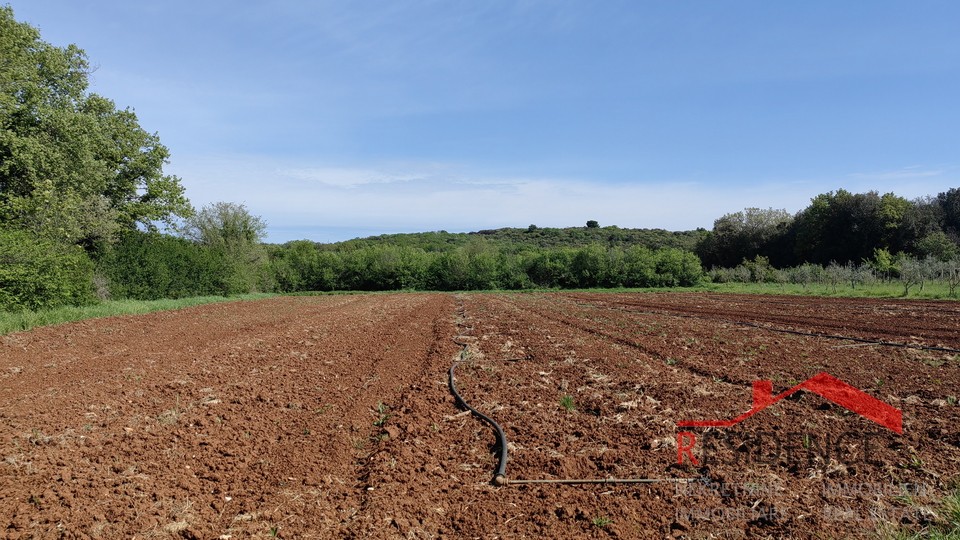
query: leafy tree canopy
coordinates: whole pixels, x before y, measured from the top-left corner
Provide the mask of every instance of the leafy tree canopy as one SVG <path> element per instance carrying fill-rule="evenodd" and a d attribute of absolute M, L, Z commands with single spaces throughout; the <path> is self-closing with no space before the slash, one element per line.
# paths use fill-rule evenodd
<path fill-rule="evenodd" d="M 193 212 L 178 177 L 162 174 L 162 167 L 170 155 L 156 134 L 150 134 L 139 126 L 135 113 L 129 109 L 118 110 L 112 100 L 87 92 L 90 67 L 86 54 L 74 45 L 61 48 L 42 41 L 38 31 L 29 25 L 15 20 L 12 8 L 3 5 L 0 9 L 0 224 L 29 229 L 51 238 L 71 243 L 110 238 L 117 229 L 131 229 L 140 224 L 152 229 L 157 221 L 169 223 L 175 216 L 187 217 Z"/>
<path fill-rule="evenodd" d="M 267 261 L 267 251 L 262 242 L 266 235 L 267 224 L 261 217 L 250 214 L 245 205 L 227 202 L 217 202 L 205 205 L 202 209 L 186 219 L 184 224 L 175 228 L 186 238 L 225 255 L 231 267 L 228 272 L 231 277 L 226 286 L 228 290 L 239 292 L 256 292 L 262 284 L 264 267 Z"/>
<path fill-rule="evenodd" d="M 215 247 L 221 246 L 252 245 L 259 244 L 266 236 L 267 223 L 259 216 L 252 215 L 244 205 L 228 202 L 216 202 L 204 206 L 200 211 L 195 213 L 185 220 L 185 223 L 177 228 L 181 235 L 196 242 Z"/>

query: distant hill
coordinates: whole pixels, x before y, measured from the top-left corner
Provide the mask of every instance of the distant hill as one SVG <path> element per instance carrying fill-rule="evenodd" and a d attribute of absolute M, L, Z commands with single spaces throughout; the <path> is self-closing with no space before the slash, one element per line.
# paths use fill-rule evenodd
<path fill-rule="evenodd" d="M 417 247 L 429 252 L 434 251 L 441 252 L 457 248 L 482 239 L 504 251 L 520 251 L 526 248 L 577 248 L 593 244 L 598 244 L 625 248 L 636 245 L 650 248 L 671 247 L 692 251 L 698 240 L 709 233 L 703 229 L 673 232 L 662 229 L 638 229 L 620 228 L 616 226 L 592 227 L 541 228 L 533 225 L 527 228 L 504 228 L 483 230 L 466 233 L 449 233 L 445 231 L 380 235 L 329 244 L 321 244 L 323 250 L 346 251 L 378 245 L 388 245 Z"/>

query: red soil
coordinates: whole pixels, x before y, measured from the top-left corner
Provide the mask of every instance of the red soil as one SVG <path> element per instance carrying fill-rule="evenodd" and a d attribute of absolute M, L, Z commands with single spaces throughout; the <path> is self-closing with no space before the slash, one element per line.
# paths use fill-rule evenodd
<path fill-rule="evenodd" d="M 935 517 L 928 510 L 960 476 L 959 363 L 953 353 L 879 345 L 777 332 L 736 323 L 960 350 L 960 305 L 937 302 L 688 294 L 409 294 L 284 298 L 210 305 L 169 312 L 72 323 L 0 337 L 0 538 L 406 538 L 743 537 L 796 538 L 855 535 L 875 529 L 871 513 L 916 527 Z M 752 408 L 752 381 L 771 380 L 776 395 L 824 371 L 903 412 L 902 436 L 807 391 L 798 392 L 730 428 L 677 428 L 677 421 L 729 420 Z M 508 440 L 507 479 L 700 478 L 709 483 L 491 485 L 496 458 L 493 429 L 455 406 L 446 372 L 461 354 L 453 339 L 467 324 L 468 362 L 456 368 L 457 386 L 464 398 L 504 427 Z M 692 452 L 701 462 L 678 464 L 677 435 L 685 430 L 698 438 Z M 569 394 L 576 411 L 560 406 Z"/>

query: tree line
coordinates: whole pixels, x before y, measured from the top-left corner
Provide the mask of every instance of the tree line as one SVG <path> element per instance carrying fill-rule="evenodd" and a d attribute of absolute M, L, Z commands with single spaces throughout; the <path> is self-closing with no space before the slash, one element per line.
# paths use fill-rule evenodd
<path fill-rule="evenodd" d="M 322 291 L 461 290 L 517 290 L 539 288 L 654 287 L 695 285 L 703 277 L 700 262 L 691 252 L 667 247 L 654 249 L 638 246 L 622 248 L 593 244 L 579 248 L 525 248 L 518 251 L 496 247 L 482 238 L 474 238 L 466 245 L 440 251 L 429 251 L 414 246 L 375 244 L 359 247 L 354 244 L 325 245 L 303 240 L 267 246 L 253 240 L 219 244 L 153 233 L 133 232 L 126 234 L 99 259 L 99 268 L 106 288 L 116 296 L 140 299 L 249 292 L 253 290 L 280 292 Z"/>
<path fill-rule="evenodd" d="M 911 201 L 891 193 L 881 195 L 875 191 L 855 194 L 842 189 L 818 195 L 812 199 L 810 205 L 793 215 L 784 210 L 751 208 L 725 215 L 715 221 L 713 229 L 699 241 L 694 250 L 706 267 L 734 267 L 743 261 L 763 257 L 777 268 L 793 267 L 808 263 L 822 265 L 856 263 L 874 259 L 879 254 L 902 254 L 922 259 L 930 255 L 944 261 L 960 254 L 960 189 L 952 188 L 933 197 L 928 196 Z"/>
<path fill-rule="evenodd" d="M 426 251 L 418 247 L 383 244 L 350 250 L 326 249 L 308 241 L 291 242 L 270 251 L 269 275 L 275 290 L 287 292 L 306 290 L 515 290 L 537 288 L 653 287 L 693 286 L 701 280 L 702 270 L 699 260 L 690 252 L 668 247 L 652 249 L 643 246 L 615 247 L 593 244 L 578 248 L 524 248 L 517 250 L 495 247 L 481 238 L 475 238 L 467 245 L 444 251 Z"/>
<path fill-rule="evenodd" d="M 351 244 L 363 246 L 382 244 L 420 247 L 427 251 L 440 251 L 468 244 L 476 237 L 481 237 L 498 248 L 516 249 L 529 248 L 578 248 L 593 244 L 626 247 L 638 245 L 655 249 L 661 247 L 671 247 L 692 251 L 701 237 L 708 233 L 705 229 L 690 231 L 668 231 L 661 229 L 645 229 L 621 228 L 615 225 L 601 226 L 596 220 L 590 220 L 585 227 L 566 227 L 562 228 L 542 227 L 533 224 L 525 228 L 504 228 L 481 230 L 468 233 L 450 233 L 442 231 L 400 234 L 387 234 L 347 241 Z"/>

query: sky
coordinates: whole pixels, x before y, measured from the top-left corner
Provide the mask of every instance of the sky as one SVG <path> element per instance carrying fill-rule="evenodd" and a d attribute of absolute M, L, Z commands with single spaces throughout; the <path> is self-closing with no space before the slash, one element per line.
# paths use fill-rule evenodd
<path fill-rule="evenodd" d="M 89 90 L 135 110 L 143 129 L 158 134 L 172 155 L 163 172 L 179 176 L 195 208 L 220 200 L 241 204 L 267 222 L 269 243 L 301 239 L 329 242 L 386 233 L 434 231 L 464 232 L 504 227 L 571 227 L 595 220 L 604 226 L 677 230 L 710 229 L 717 217 L 749 207 L 803 210 L 816 195 L 836 190 L 893 192 L 910 200 L 960 186 L 960 3 L 949 1 L 605 1 L 400 0 L 360 2 L 309 0 L 246 1 L 12 0 L 15 18 L 39 28 L 45 42 L 82 47 L 95 67 Z"/>

